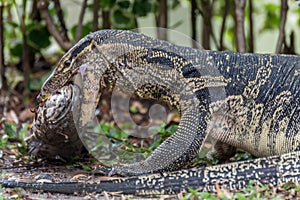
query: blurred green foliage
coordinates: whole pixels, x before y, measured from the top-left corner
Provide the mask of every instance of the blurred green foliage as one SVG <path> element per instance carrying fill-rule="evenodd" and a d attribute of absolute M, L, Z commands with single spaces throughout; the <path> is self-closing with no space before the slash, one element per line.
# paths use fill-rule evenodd
<path fill-rule="evenodd" d="M 234 200 L 263 199 L 267 199 L 280 200 L 291 198 L 296 198 L 298 197 L 297 193 L 300 189 L 299 185 L 295 185 L 294 183 L 289 183 L 283 186 L 279 185 L 278 184 L 277 189 L 271 186 L 260 184 L 259 181 L 255 182 L 254 181 L 250 181 L 245 189 L 238 191 L 229 191 L 225 189 L 227 188 L 220 188 L 217 193 L 204 192 L 202 191 L 191 189 L 184 195 L 182 199 L 184 200 L 193 199 L 198 199 L 215 200 L 220 199 L 225 200 L 229 199 Z M 278 188 L 280 188 L 281 191 L 278 191 Z"/>
<path fill-rule="evenodd" d="M 280 14 L 279 16 L 280 10 L 280 5 L 268 3 L 264 5 L 265 15 L 263 26 L 260 31 L 270 30 L 278 28 L 280 23 Z"/>
<path fill-rule="evenodd" d="M 51 45 L 50 38 L 50 34 L 45 26 L 42 25 L 42 24 L 35 21 L 31 21 L 26 25 L 28 41 L 29 51 L 29 53 L 34 54 L 36 53 L 41 54 L 41 50 L 46 48 L 50 46 Z M 19 57 L 19 59 L 22 55 L 22 47 L 23 43 L 22 40 L 15 40 L 10 49 L 10 52 L 12 56 Z M 17 30 L 15 31 L 20 31 L 22 30 L 18 30 L 18 24 L 14 23 L 10 23 L 12 29 Z M 21 33 L 17 33 L 18 35 Z"/>
<path fill-rule="evenodd" d="M 22 28 L 21 23 L 23 13 L 25 16 L 25 24 L 27 35 L 27 41 L 29 49 L 29 54 L 41 54 L 42 50 L 49 47 L 51 45 L 50 36 L 51 36 L 45 24 L 38 21 L 30 18 L 29 14 L 26 9 L 31 1 L 23 0 L 21 5 L 18 1 L 13 0 L 6 3 L 4 8 L 5 20 L 4 28 L 5 42 L 5 48 L 6 52 L 8 52 L 10 60 L 5 61 L 9 63 L 18 61 L 22 56 L 22 48 L 23 44 L 22 37 Z"/>
<path fill-rule="evenodd" d="M 21 57 L 22 51 L 21 17 L 23 7 L 26 7 L 26 27 L 28 38 L 28 42 L 30 53 L 37 54 L 42 54 L 42 50 L 50 47 L 53 43 L 51 36 L 46 27 L 44 21 L 39 21 L 30 18 L 29 4 L 30 6 L 33 1 L 26 0 L 22 0 L 22 2 L 14 0 L 15 1 L 0 0 L 6 10 L 5 37 L 6 44 L 5 47 L 9 54 L 9 58 L 13 61 Z M 111 28 L 118 29 L 132 29 L 137 28 L 136 20 L 151 15 L 155 16 L 158 12 L 159 2 L 155 0 L 99 0 L 101 10 L 110 11 L 110 16 Z M 258 14 L 263 11 L 264 16 L 262 25 L 259 31 L 260 33 L 265 31 L 278 29 L 280 20 L 280 4 L 277 2 L 258 2 L 253 2 L 254 7 L 253 14 Z M 234 6 L 230 6 L 229 9 L 229 14 L 231 17 L 226 24 L 225 34 L 226 40 L 229 40 L 232 45 L 229 50 L 234 50 L 234 23 L 232 23 L 234 14 Z M 226 1 L 214 1 L 212 16 L 212 20 L 221 21 L 222 19 Z M 180 8 L 180 6 L 184 6 L 192 0 L 176 0 L 172 1 L 168 1 L 170 12 L 174 9 Z M 83 26 L 82 37 L 92 31 L 93 19 L 84 22 Z M 49 9 L 50 13 L 57 24 L 59 23 L 56 15 L 54 3 L 50 0 Z M 69 33 L 75 41 L 75 37 L 77 25 L 69 28 Z M 297 23 L 300 25 L 300 8 L 298 9 L 290 9 L 290 12 L 298 13 Z M 88 1 L 88 8 L 86 12 L 92 12 L 93 6 L 93 1 Z M 247 8 L 248 4 L 246 4 L 245 15 L 246 24 L 249 19 L 249 11 Z M 200 5 L 200 0 L 196 0 L 199 8 L 197 12 L 200 17 L 202 12 Z M 182 20 L 175 24 L 178 26 L 182 23 L 189 23 L 181 19 Z M 17 18 L 11 16 L 15 10 L 17 10 Z M 228 1 L 233 5 L 234 5 L 234 0 Z M 63 12 L 65 12 L 65 8 L 62 6 Z M 168 26 L 175 28 L 172 24 Z M 8 64 L 11 60 L 7 60 Z M 217 30 L 215 34 L 218 35 Z"/>
<path fill-rule="evenodd" d="M 27 136 L 28 126 L 28 124 L 24 123 L 20 129 L 18 131 L 17 126 L 15 122 L 6 121 L 8 120 L 6 118 L 2 118 L 0 123 L 0 127 L 4 129 L 4 132 L 5 134 L 1 136 L 0 140 L 0 157 L 2 157 L 2 151 L 1 149 L 7 148 L 10 149 L 17 148 L 19 154 L 15 155 L 18 156 L 20 156 L 25 154 L 26 152 L 27 145 L 25 141 L 25 137 Z"/>
<path fill-rule="evenodd" d="M 23 46 L 21 24 L 23 13 L 25 16 L 25 23 L 29 53 L 34 59 L 44 57 L 47 50 L 56 45 L 55 41 L 47 29 L 45 21 L 39 17 L 32 17 L 33 8 L 32 3 L 37 2 L 33 0 L 15 0 L 9 1 L 5 0 L 1 0 L 4 10 L 5 62 L 9 64 L 14 64 L 21 62 Z M 139 20 L 144 18 L 157 20 L 160 5 L 158 0 L 99 0 L 99 17 L 98 21 L 103 22 L 101 11 L 107 11 L 109 14 L 108 18 L 111 28 L 116 29 L 134 29 L 138 26 L 143 26 L 143 24 L 138 24 Z M 227 18 L 224 31 L 224 50 L 236 51 L 235 35 L 234 10 L 234 0 L 227 1 L 212 1 L 212 14 L 211 19 L 213 24 L 212 31 L 215 38 L 212 42 L 211 48 L 216 49 L 221 44 L 215 44 L 219 42 L 221 36 L 220 27 L 224 18 L 224 12 L 229 4 Z M 252 15 L 259 16 L 259 20 L 254 20 L 257 29 L 256 34 L 262 34 L 271 31 L 279 32 L 280 14 L 280 2 L 265 1 L 253 1 L 253 11 Z M 187 7 L 191 6 L 191 0 L 168 0 L 168 14 L 170 19 L 172 11 L 177 12 L 185 6 L 185 12 Z M 202 21 L 204 8 L 201 7 L 201 0 L 196 0 L 197 7 L 196 11 L 197 19 L 197 37 L 200 41 L 201 29 L 204 27 Z M 297 3 L 293 1 L 289 1 L 289 13 L 292 13 L 294 20 L 299 27 L 300 25 L 300 7 L 297 7 Z M 87 17 L 82 24 L 82 37 L 93 31 L 93 17 Z M 183 24 L 191 23 L 183 16 L 179 16 L 175 19 L 169 20 L 168 28 L 175 29 Z M 53 1 L 49 1 L 48 10 L 57 27 L 61 25 L 57 15 L 56 8 Z M 249 38 L 249 19 L 250 21 L 249 1 L 246 1 L 245 14 L 245 34 L 247 41 Z M 75 43 L 76 33 L 78 24 L 70 26 L 69 22 L 65 20 L 68 31 L 66 34 L 70 36 L 71 42 Z M 72 4 L 63 4 L 61 0 L 62 12 L 66 20 L 68 15 L 74 16 L 75 22 L 79 16 L 79 12 L 73 13 L 67 13 L 67 6 Z M 87 8 L 85 10 L 85 15 L 91 15 L 93 13 L 94 1 L 88 0 Z M 29 84 L 32 91 L 41 88 L 41 81 L 30 79 L 35 82 Z M 51 54 L 51 64 L 56 63 Z M 289 29 L 285 37 L 289 37 L 290 31 Z M 254 41 L 259 37 L 255 35 Z M 58 54 L 56 60 L 61 56 Z M 98 28 L 101 29 L 101 22 Z M 299 36 L 295 34 L 296 39 Z M 61 50 L 57 53 L 63 53 Z M 274 40 L 277 39 L 275 34 Z"/>
<path fill-rule="evenodd" d="M 112 24 L 112 28 L 119 29 L 132 29 L 136 28 L 135 23 L 136 18 L 140 17 L 144 17 L 153 12 L 156 11 L 157 6 L 157 2 L 156 1 L 146 0 L 136 0 L 132 1 L 126 0 L 106 0 L 110 2 L 109 3 L 107 2 L 103 8 L 109 8 L 112 12 L 110 20 L 111 20 Z"/>

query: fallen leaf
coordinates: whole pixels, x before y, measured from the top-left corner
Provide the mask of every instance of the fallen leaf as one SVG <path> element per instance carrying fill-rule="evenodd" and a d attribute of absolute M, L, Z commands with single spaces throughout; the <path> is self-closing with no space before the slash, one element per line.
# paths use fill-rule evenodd
<path fill-rule="evenodd" d="M 86 178 L 87 176 L 84 174 L 78 174 L 74 176 L 69 180 L 74 181 L 78 180 L 82 178 Z"/>

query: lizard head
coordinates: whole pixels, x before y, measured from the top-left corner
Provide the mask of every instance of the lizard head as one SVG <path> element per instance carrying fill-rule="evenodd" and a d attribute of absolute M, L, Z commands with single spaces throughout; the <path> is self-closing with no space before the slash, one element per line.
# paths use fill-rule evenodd
<path fill-rule="evenodd" d="M 45 102 L 51 95 L 52 94 L 56 92 L 68 82 L 71 78 L 74 73 L 74 71 L 72 68 L 72 59 L 70 59 L 70 55 L 69 54 L 65 54 L 61 59 L 59 62 L 57 66 L 48 78 L 44 83 L 41 89 L 40 93 L 37 97 L 38 102 L 41 103 Z"/>
<path fill-rule="evenodd" d="M 78 65 L 74 62 L 79 61 L 85 62 L 83 61 L 86 61 L 80 57 L 84 56 L 87 51 L 91 51 L 93 49 L 94 43 L 89 37 L 86 37 L 81 40 L 76 44 L 61 58 L 56 67 L 52 73 L 43 85 L 40 93 L 37 98 L 38 102 L 41 103 L 45 102 L 50 96 L 68 83 L 75 74 L 77 74 L 78 70 Z"/>

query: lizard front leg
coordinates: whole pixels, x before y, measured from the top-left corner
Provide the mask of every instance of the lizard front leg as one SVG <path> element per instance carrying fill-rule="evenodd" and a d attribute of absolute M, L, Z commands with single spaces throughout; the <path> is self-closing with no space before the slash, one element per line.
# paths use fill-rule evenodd
<path fill-rule="evenodd" d="M 146 160 L 131 164 L 117 165 L 113 166 L 112 170 L 110 175 L 117 174 L 125 176 L 140 175 L 150 173 L 168 171 L 173 171 L 182 167 L 195 158 L 201 145 L 205 135 L 201 127 L 203 122 L 199 118 L 199 114 L 192 110 L 188 110 L 182 117 L 181 122 L 175 134 L 171 136 L 160 145 Z"/>
<path fill-rule="evenodd" d="M 104 86 L 114 86 L 116 81 L 126 91 L 130 87 L 136 90 L 146 85 L 141 91 L 140 96 L 148 98 L 155 98 L 152 96 L 160 96 L 160 99 L 166 99 L 176 96 L 180 99 L 177 100 L 182 114 L 181 122 L 175 134 L 162 143 L 146 160 L 131 164 L 119 164 L 113 165 L 110 175 L 117 174 L 127 176 L 174 170 L 179 169 L 193 159 L 197 154 L 206 134 L 207 100 L 206 96 L 208 95 L 206 89 L 198 92 L 198 97 L 194 94 L 193 87 L 183 79 L 178 71 L 169 67 L 165 68 L 164 74 L 161 74 L 162 63 L 156 63 L 146 62 L 136 57 L 130 57 L 131 54 L 122 55 L 120 58 L 126 57 L 126 60 L 122 59 L 115 59 L 109 63 L 102 53 L 110 51 L 99 47 L 98 52 L 94 52 L 84 55 L 90 60 L 81 64 L 87 66 L 83 75 L 82 87 L 83 93 L 83 100 L 81 106 L 81 111 L 78 118 L 80 126 L 79 133 L 87 133 L 90 131 L 84 131 L 92 120 L 99 99 L 99 95 Z M 158 90 L 160 86 L 172 92 L 163 92 Z M 115 73 L 107 74 L 110 71 Z M 161 58 L 164 62 L 166 58 Z M 143 54 L 144 50 L 139 53 Z M 121 67 L 120 62 L 123 62 Z"/>

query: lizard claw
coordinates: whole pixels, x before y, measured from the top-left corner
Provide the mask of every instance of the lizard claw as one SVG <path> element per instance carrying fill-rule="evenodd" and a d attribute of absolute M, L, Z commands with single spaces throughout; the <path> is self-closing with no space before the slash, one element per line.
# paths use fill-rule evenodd
<path fill-rule="evenodd" d="M 108 174 L 108 176 L 112 176 L 116 174 L 118 170 L 118 166 L 114 165 L 116 166 L 113 166 Z"/>
<path fill-rule="evenodd" d="M 97 165 L 96 171 L 99 173 L 106 175 L 111 176 L 110 174 L 112 170 L 111 168 L 103 165 L 99 165 L 98 167 Z"/>
<path fill-rule="evenodd" d="M 41 93 L 36 97 L 38 104 L 43 105 L 43 103 L 49 99 L 51 95 L 50 93 L 44 94 Z"/>
<path fill-rule="evenodd" d="M 112 166 L 110 172 L 109 170 L 108 176 L 119 175 L 123 176 L 122 172 L 121 174 L 120 171 L 120 166 L 122 165 L 118 164 L 116 164 Z"/>

